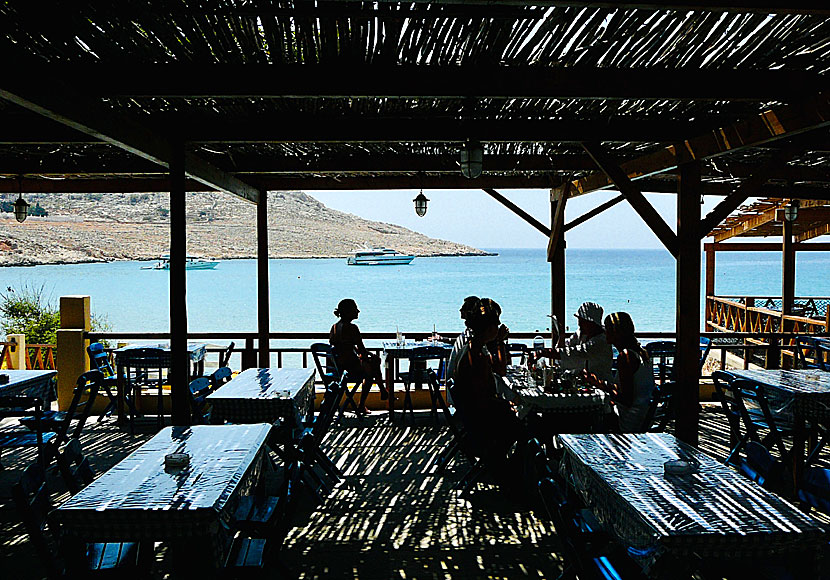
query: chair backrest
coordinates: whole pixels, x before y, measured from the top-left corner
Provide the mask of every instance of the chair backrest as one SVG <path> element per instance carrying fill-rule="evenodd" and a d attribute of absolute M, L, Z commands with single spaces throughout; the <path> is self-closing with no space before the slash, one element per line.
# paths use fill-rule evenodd
<path fill-rule="evenodd" d="M 60 474 L 70 493 L 74 495 L 94 480 L 95 474 L 91 467 L 89 460 L 83 455 L 79 439 L 70 439 L 59 451 L 57 457 L 57 463 Z"/>
<path fill-rule="evenodd" d="M 665 432 L 669 422 L 674 416 L 674 398 L 677 388 L 676 383 L 670 381 L 660 385 L 656 385 L 652 393 L 652 397 L 641 427 L 641 432 Z"/>
<path fill-rule="evenodd" d="M 189 387 L 192 415 L 195 422 L 203 424 L 209 422 L 209 417 L 210 413 L 207 409 L 207 403 L 206 398 L 213 390 L 210 377 L 200 377 L 193 380 L 189 383 Z"/>
<path fill-rule="evenodd" d="M 313 343 L 310 348 L 316 367 L 321 379 L 327 387 L 339 381 L 341 376 L 336 360 L 333 347 L 327 343 Z"/>
<path fill-rule="evenodd" d="M 220 368 L 224 367 L 228 367 L 229 363 L 235 344 L 234 342 L 231 342 L 224 351 L 220 353 L 219 360 L 219 366 Z"/>
<path fill-rule="evenodd" d="M 327 389 L 317 415 L 314 420 L 312 428 L 312 434 L 317 443 L 319 444 L 329 429 L 337 413 L 344 395 L 348 387 L 349 378 L 348 371 L 344 371 L 339 380 L 335 382 Z"/>
<path fill-rule="evenodd" d="M 52 509 L 51 499 L 45 478 L 45 472 L 41 464 L 31 464 L 24 472 L 20 480 L 12 486 L 12 497 L 30 539 L 35 548 L 38 555 L 48 568 L 50 577 L 58 576 L 61 570 L 57 563 L 51 539 L 46 536 L 46 528 L 48 515 Z"/>
<path fill-rule="evenodd" d="M 170 367 L 170 352 L 160 348 L 154 347 L 142 347 L 138 348 L 133 348 L 129 349 L 128 358 L 128 366 L 132 368 L 145 369 L 157 369 Z"/>
<path fill-rule="evenodd" d="M 87 348 L 87 352 L 92 366 L 99 371 L 100 371 L 105 379 L 115 376 L 115 372 L 110 362 L 108 353 L 104 350 L 104 346 L 99 342 L 93 342 Z"/>
<path fill-rule="evenodd" d="M 704 337 L 699 337 L 700 345 L 700 354 L 701 352 L 700 361 L 700 369 L 702 373 L 702 371 L 711 349 L 711 339 Z"/>
<path fill-rule="evenodd" d="M 510 359 L 507 364 L 525 364 L 528 350 L 527 345 L 520 343 L 507 343 L 505 348 Z M 513 361 L 517 356 L 519 360 L 516 362 Z"/>
<path fill-rule="evenodd" d="M 67 440 L 71 421 L 77 417 L 77 423 L 71 437 L 76 439 L 80 437 L 84 426 L 91 413 L 95 400 L 104 380 L 103 374 L 97 370 L 91 370 L 79 376 L 73 393 L 73 397 L 63 419 L 56 432 L 56 443 L 60 444 Z"/>
<path fill-rule="evenodd" d="M 777 491 L 781 488 L 784 469 L 783 463 L 772 456 L 772 455 L 760 442 L 752 441 L 747 444 L 745 450 L 746 458 L 741 460 L 739 466 L 739 470 L 746 476 L 763 487 L 771 491 Z"/>
<path fill-rule="evenodd" d="M 231 380 L 232 376 L 232 372 L 230 368 L 226 366 L 216 369 L 209 377 L 211 384 L 212 389 L 215 390 Z"/>
<path fill-rule="evenodd" d="M 818 369 L 830 372 L 830 345 L 821 340 L 808 336 L 798 336 L 795 340 L 796 360 L 799 367 L 805 369 Z"/>
<path fill-rule="evenodd" d="M 673 379 L 674 367 L 674 360 L 676 353 L 676 343 L 672 341 L 658 341 L 645 344 L 644 347 L 648 353 L 652 364 L 655 378 L 658 384 L 662 384 L 668 380 Z"/>

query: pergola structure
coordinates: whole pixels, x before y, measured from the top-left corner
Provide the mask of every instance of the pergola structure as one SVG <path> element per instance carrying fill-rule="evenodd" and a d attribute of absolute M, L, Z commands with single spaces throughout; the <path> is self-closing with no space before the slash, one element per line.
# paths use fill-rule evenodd
<path fill-rule="evenodd" d="M 550 238 L 553 313 L 564 314 L 564 233 L 617 202 L 628 201 L 677 260 L 677 364 L 682 389 L 676 434 L 692 443 L 697 441 L 700 240 L 750 196 L 830 200 L 830 82 L 830 6 L 823 0 L 578 1 L 542 0 L 343 1 L 339 0 L 153 0 L 105 5 L 83 0 L 70 3 L 11 0 L 0 6 L 2 73 L 0 91 L 0 192 L 170 191 L 171 238 L 171 331 L 174 422 L 187 422 L 184 355 L 187 327 L 185 292 L 185 190 L 221 190 L 258 204 L 260 364 L 268 365 L 267 190 L 480 188 L 506 203 L 497 188 L 551 189 L 551 225 L 529 220 Z M 602 189 L 616 189 L 621 195 L 568 224 L 563 221 L 567 199 Z M 677 193 L 677 228 L 670 227 L 643 196 L 643 192 Z M 460 148 L 483 144 L 483 175 L 466 179 L 457 168 Z M 700 195 L 724 196 L 708 216 L 700 216 Z"/>

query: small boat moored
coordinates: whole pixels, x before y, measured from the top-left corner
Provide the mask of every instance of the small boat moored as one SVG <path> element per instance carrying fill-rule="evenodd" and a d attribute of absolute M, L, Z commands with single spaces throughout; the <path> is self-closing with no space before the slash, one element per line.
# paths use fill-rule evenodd
<path fill-rule="evenodd" d="M 404 254 L 388 248 L 364 248 L 366 249 L 356 250 L 347 259 L 347 265 L 405 265 L 411 263 L 416 256 Z"/>
<path fill-rule="evenodd" d="M 210 260 L 196 256 L 188 255 L 186 258 L 186 262 L 185 266 L 186 270 L 204 270 L 213 269 L 218 265 L 219 261 Z M 158 262 L 150 266 L 142 266 L 141 269 L 164 270 L 170 270 L 170 255 L 163 255 Z"/>

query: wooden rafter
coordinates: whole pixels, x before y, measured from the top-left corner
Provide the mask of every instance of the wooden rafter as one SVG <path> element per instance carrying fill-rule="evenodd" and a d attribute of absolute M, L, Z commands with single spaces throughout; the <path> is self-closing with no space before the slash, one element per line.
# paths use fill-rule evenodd
<path fill-rule="evenodd" d="M 807 231 L 803 232 L 795 237 L 795 241 L 800 243 L 826 234 L 830 234 L 830 223 L 825 223 L 824 225 L 818 226 Z"/>
<path fill-rule="evenodd" d="M 569 222 L 564 227 L 565 232 L 586 222 L 610 208 L 625 200 L 625 195 L 619 195 L 603 203 L 591 210 Z"/>
<path fill-rule="evenodd" d="M 685 141 L 679 146 L 670 146 L 662 150 L 622 164 L 621 168 L 628 179 L 638 179 L 676 168 L 682 163 L 706 159 L 747 148 L 794 136 L 805 132 L 830 126 L 830 92 L 823 92 L 801 103 L 769 110 L 751 119 L 713 130 L 697 137 Z M 597 172 L 574 182 L 573 195 L 578 195 L 610 187 L 612 182 L 606 173 Z"/>
<path fill-rule="evenodd" d="M 146 129 L 141 124 L 90 103 L 73 98 L 70 90 L 59 90 L 57 86 L 54 94 L 30 95 L 12 88 L 0 88 L 0 97 L 26 109 L 167 168 L 174 153 L 175 145 Z M 184 163 L 187 176 L 209 187 L 234 194 L 247 201 L 258 203 L 259 193 L 257 189 L 222 171 L 194 155 L 186 153 Z"/>
<path fill-rule="evenodd" d="M 789 203 L 790 199 L 765 199 L 750 205 L 736 215 L 732 216 L 712 233 L 716 243 L 735 237 L 748 234 L 750 232 L 779 219 L 778 212 Z M 808 219 L 811 208 L 824 208 L 827 202 L 822 200 L 801 200 L 799 214 L 799 221 L 803 222 Z M 795 241 L 803 241 L 797 237 Z M 822 216 L 817 216 L 819 220 Z"/>
<path fill-rule="evenodd" d="M 772 101 L 800 100 L 805 92 L 830 88 L 826 76 L 808 72 L 787 70 L 727 70 L 667 68 L 622 69 L 618 68 L 513 66 L 433 66 L 429 67 L 368 65 L 345 66 L 305 65 L 137 65 L 126 68 L 115 65 L 52 65 L 16 63 L 14 67 L 5 70 L 5 76 L 19 76 L 27 79 L 34 90 L 47 89 L 56 81 L 73 82 L 84 97 L 173 98 L 255 98 L 444 99 L 479 98 L 500 99 L 607 99 Z"/>
<path fill-rule="evenodd" d="M 551 230 L 545 226 L 535 218 L 526 212 L 507 198 L 502 195 L 498 192 L 491 188 L 482 188 L 485 192 L 514 213 L 546 236 L 551 236 Z"/>
<path fill-rule="evenodd" d="M 784 14 L 830 14 L 830 9 L 823 1 L 803 1 L 789 4 L 778 0 L 738 0 L 720 1 L 716 0 L 690 1 L 675 1 L 662 2 L 656 1 L 604 0 L 597 2 L 589 0 L 535 0 L 528 2 L 517 0 L 442 0 L 442 4 L 457 6 L 562 6 L 594 8 L 657 10 L 676 10 L 685 11 L 696 10 L 722 12 L 730 11 L 741 12 L 753 12 L 765 14 L 775 13 Z M 397 0 L 380 0 L 381 4 L 392 3 L 397 5 Z M 412 0 L 417 4 L 431 3 L 430 0 Z M 346 0 L 335 0 L 339 3 Z"/>
<path fill-rule="evenodd" d="M 598 143 L 583 143 L 583 148 L 595 161 L 640 216 L 669 251 L 672 255 L 677 256 L 678 248 L 678 241 L 675 233 L 643 195 L 639 189 L 614 162 Z"/>

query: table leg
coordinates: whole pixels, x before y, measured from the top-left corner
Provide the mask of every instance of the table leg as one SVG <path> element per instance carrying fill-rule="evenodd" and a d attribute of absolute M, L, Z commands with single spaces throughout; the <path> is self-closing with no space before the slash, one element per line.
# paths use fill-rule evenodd
<path fill-rule="evenodd" d="M 385 361 L 385 378 L 388 395 L 388 410 L 390 419 L 394 419 L 394 358 L 390 356 L 386 356 Z"/>
<path fill-rule="evenodd" d="M 117 392 L 116 396 L 117 402 L 116 408 L 117 414 L 117 421 L 119 424 L 125 422 L 125 412 L 124 408 L 125 398 L 125 391 L 127 384 L 124 366 L 121 364 L 117 364 L 116 376 Z"/>
<path fill-rule="evenodd" d="M 792 450 L 793 480 L 793 491 L 797 490 L 801 482 L 805 464 L 805 448 L 807 437 L 805 421 L 803 417 L 795 416 Z"/>

